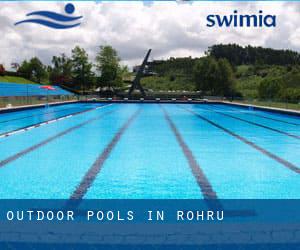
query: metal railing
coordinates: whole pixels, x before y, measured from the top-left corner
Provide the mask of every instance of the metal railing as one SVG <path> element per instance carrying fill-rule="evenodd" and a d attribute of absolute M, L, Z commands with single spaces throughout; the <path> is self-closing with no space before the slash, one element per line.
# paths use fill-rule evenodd
<path fill-rule="evenodd" d="M 244 104 L 246 104 L 258 106 L 263 106 L 275 108 L 286 109 L 296 110 L 300 111 L 300 100 L 287 100 L 267 99 L 260 99 L 240 98 L 233 98 L 233 100 L 232 101 Z"/>

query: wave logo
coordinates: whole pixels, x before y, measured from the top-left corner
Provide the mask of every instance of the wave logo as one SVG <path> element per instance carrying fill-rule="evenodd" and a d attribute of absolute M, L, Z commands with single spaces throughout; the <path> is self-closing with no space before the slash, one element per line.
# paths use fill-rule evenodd
<path fill-rule="evenodd" d="M 35 17 L 34 18 L 23 20 L 16 23 L 14 25 L 18 25 L 26 23 L 33 23 L 55 29 L 67 29 L 76 27 L 80 25 L 80 22 L 77 21 L 83 17 L 81 16 L 70 16 L 74 13 L 75 9 L 74 5 L 70 3 L 68 3 L 65 7 L 64 9 L 66 14 L 62 14 L 54 12 L 48 11 L 37 11 L 29 13 L 25 16 L 31 17 Z M 47 18 L 45 19 L 42 18 Z"/>

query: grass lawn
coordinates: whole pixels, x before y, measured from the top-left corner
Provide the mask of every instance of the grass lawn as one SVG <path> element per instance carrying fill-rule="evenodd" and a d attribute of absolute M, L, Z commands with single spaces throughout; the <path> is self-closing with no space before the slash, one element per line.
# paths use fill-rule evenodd
<path fill-rule="evenodd" d="M 21 77 L 9 76 L 0 76 L 0 82 L 8 82 L 13 83 L 28 84 L 36 84 L 36 83 L 29 80 Z"/>

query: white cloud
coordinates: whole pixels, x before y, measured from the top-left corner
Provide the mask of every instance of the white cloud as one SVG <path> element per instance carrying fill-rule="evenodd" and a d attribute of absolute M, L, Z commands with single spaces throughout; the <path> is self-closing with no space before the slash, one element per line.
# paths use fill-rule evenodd
<path fill-rule="evenodd" d="M 132 65 L 140 62 L 148 48 L 153 48 L 152 58 L 157 59 L 166 58 L 172 56 L 199 56 L 203 55 L 208 46 L 218 43 L 238 43 L 244 45 L 250 44 L 252 45 L 300 50 L 299 19 L 299 3 L 293 3 L 268 2 L 264 3 L 196 2 L 181 5 L 174 2 L 152 2 L 147 4 L 140 2 L 77 2 L 75 15 L 84 15 L 81 27 L 67 30 L 55 30 L 32 24 L 14 26 L 15 22 L 24 19 L 27 13 L 36 10 L 50 10 L 63 13 L 65 3 L 39 2 L 0 2 L 0 31 L 2 35 L 0 42 L 0 63 L 4 63 L 7 68 L 11 62 L 19 62 L 34 56 L 40 57 L 44 63 L 50 63 L 52 55 L 63 53 L 70 55 L 71 50 L 75 45 L 79 45 L 87 50 L 91 58 L 94 59 L 98 45 L 109 44 L 116 48 L 124 62 Z M 277 28 L 206 28 L 206 15 L 211 14 L 232 14 L 233 10 L 237 10 L 241 13 L 257 13 L 260 9 L 266 14 L 277 14 Z"/>

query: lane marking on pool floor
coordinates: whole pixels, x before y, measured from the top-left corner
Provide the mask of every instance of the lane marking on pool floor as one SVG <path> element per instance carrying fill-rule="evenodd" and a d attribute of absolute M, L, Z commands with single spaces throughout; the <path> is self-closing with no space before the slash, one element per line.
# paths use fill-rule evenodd
<path fill-rule="evenodd" d="M 291 122 L 284 121 L 279 119 L 272 118 L 265 116 L 257 114 L 246 113 L 244 114 L 251 115 L 267 119 L 283 123 L 291 125 L 300 126 L 300 124 Z"/>
<path fill-rule="evenodd" d="M 43 122 L 32 125 L 31 125 L 14 130 L 0 134 L 0 139 L 3 138 L 23 132 L 29 131 L 29 130 L 43 126 L 49 124 L 56 122 L 73 117 L 74 116 L 78 115 L 95 110 L 96 110 L 113 105 L 111 104 L 107 104 L 102 106 L 86 110 L 73 113 L 74 114 L 70 114 L 57 118 L 53 119 Z"/>
<path fill-rule="evenodd" d="M 296 139 L 300 140 L 300 136 L 289 133 L 284 131 L 267 126 L 259 123 L 254 122 L 241 118 L 228 114 L 224 113 L 220 111 L 212 110 L 214 109 L 208 108 L 206 107 L 205 109 L 216 113 L 234 119 L 247 123 L 253 125 L 267 129 L 271 131 L 279 133 L 290 137 Z"/>
<path fill-rule="evenodd" d="M 300 124 L 298 123 L 289 122 L 274 118 L 269 117 L 262 115 L 258 114 L 250 113 L 248 111 L 246 112 L 242 112 L 243 114 L 255 116 L 271 120 L 287 124 L 298 126 L 300 126 Z M 241 112 L 238 110 L 227 107 L 225 108 L 229 108 L 228 109 L 235 112 L 236 111 Z M 215 105 L 210 105 L 216 107 L 218 106 Z"/>
<path fill-rule="evenodd" d="M 253 142 L 241 136 L 222 126 L 199 114 L 193 111 L 183 107 L 177 106 L 188 112 L 216 127 L 230 135 L 248 145 L 272 159 L 276 161 L 285 167 L 289 169 L 298 174 L 300 174 L 300 168 L 295 165 L 292 163 L 274 154 L 259 146 Z"/>
<path fill-rule="evenodd" d="M 141 112 L 141 108 L 139 108 L 136 112 L 129 117 L 129 118 L 125 123 L 118 131 L 114 136 L 110 142 L 105 148 L 92 165 L 86 173 L 82 179 L 80 183 L 70 197 L 71 200 L 81 200 L 87 192 L 89 188 L 90 188 L 97 176 L 101 170 L 105 162 L 114 148 L 120 140 L 123 135 L 128 128 L 140 113 Z"/>
<path fill-rule="evenodd" d="M 98 120 L 104 117 L 105 116 L 110 114 L 116 111 L 117 110 L 111 110 L 113 111 L 109 111 L 105 112 L 98 116 L 90 119 L 84 122 L 74 126 L 61 132 L 46 139 L 40 142 L 13 155 L 1 161 L 0 162 L 0 168 L 1 168 L 10 163 L 33 151 L 55 140 L 56 139 L 61 137 L 88 124 Z"/>
<path fill-rule="evenodd" d="M 198 185 L 199 186 L 204 198 L 208 202 L 209 206 L 214 208 L 218 207 L 222 207 L 221 203 L 219 203 L 217 195 L 212 186 L 201 167 L 196 160 L 191 150 L 185 142 L 175 124 L 170 117 L 170 116 L 165 108 L 161 105 L 160 104 L 160 108 L 162 109 L 165 118 L 176 138 L 178 143 L 180 146 L 187 160 L 190 167 L 192 173 L 195 178 Z"/>

